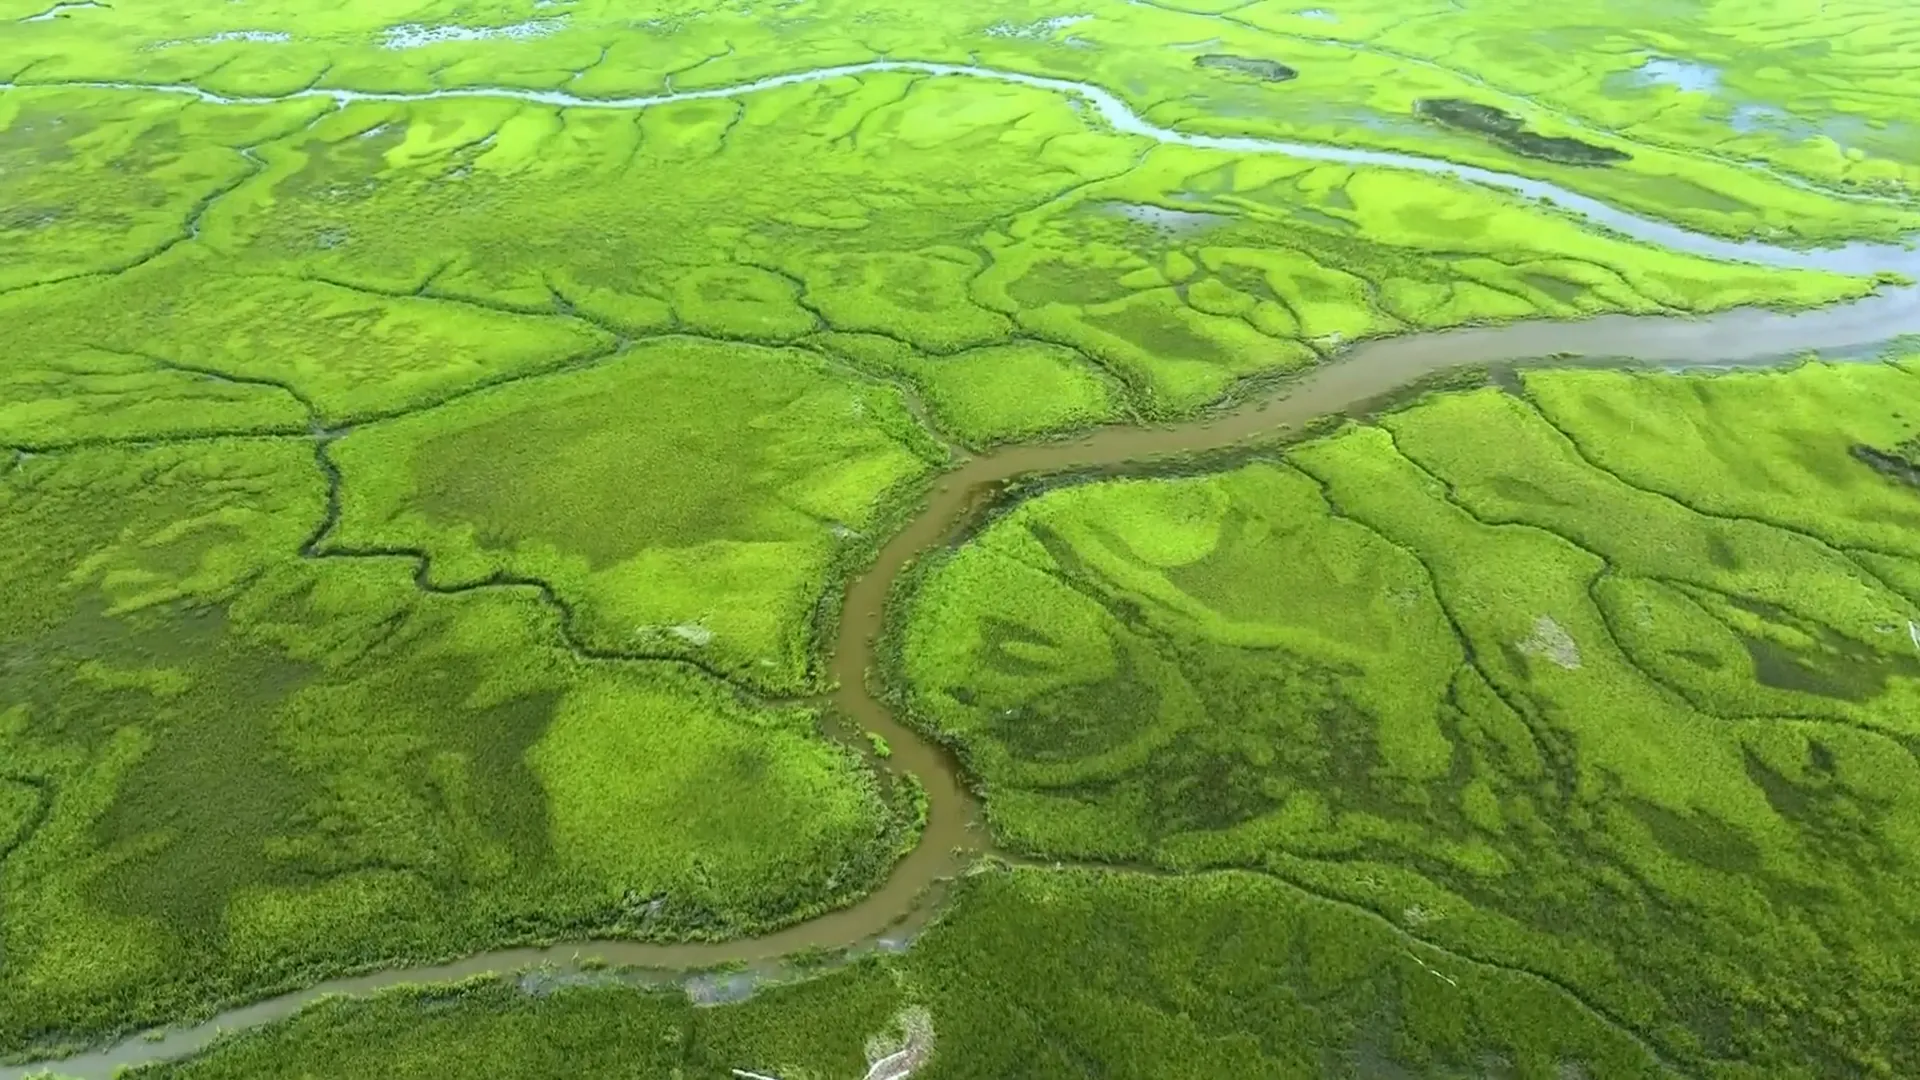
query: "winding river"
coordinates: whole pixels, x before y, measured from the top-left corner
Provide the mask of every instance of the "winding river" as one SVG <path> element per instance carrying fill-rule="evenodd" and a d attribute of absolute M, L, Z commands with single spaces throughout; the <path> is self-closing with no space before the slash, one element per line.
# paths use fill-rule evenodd
<path fill-rule="evenodd" d="M 596 940 L 483 952 L 448 964 L 397 968 L 338 979 L 227 1011 L 199 1025 L 149 1033 L 57 1062 L 0 1068 L 0 1080 L 20 1080 L 56 1066 L 63 1076 L 104 1079 L 123 1067 L 190 1056 L 221 1034 L 273 1022 L 324 996 L 363 994 L 397 984 L 446 981 L 549 965 L 530 980 L 626 978 L 663 983 L 683 981 L 688 970 L 735 962 L 748 966 L 740 980 L 696 983 L 702 993 L 750 984 L 753 975 L 782 972 L 781 958 L 809 948 L 859 951 L 901 948 L 933 914 L 941 887 L 988 847 L 976 805 L 950 755 L 901 724 L 867 686 L 887 596 L 898 576 L 918 556 L 948 543 L 1009 479 L 1036 472 L 1119 465 L 1156 457 L 1225 448 L 1382 398 L 1424 376 L 1468 365 L 1502 365 L 1559 355 L 1677 367 L 1769 363 L 1813 349 L 1829 355 L 1870 355 L 1898 336 L 1920 333 L 1920 284 L 1888 288 L 1858 301 L 1793 314 L 1742 308 L 1702 318 L 1615 316 L 1473 328 L 1370 341 L 1348 348 L 1331 361 L 1235 409 L 1176 426 L 1101 428 L 1077 440 L 1015 445 L 963 459 L 937 481 L 923 509 L 884 545 L 873 565 L 852 581 L 831 658 L 835 709 L 892 744 L 887 770 L 920 778 L 929 796 L 928 823 L 921 841 L 877 890 L 855 905 L 767 936 L 716 944 L 658 945 Z M 1861 273 L 1890 270 L 1920 280 L 1920 252 L 1896 245 L 1863 244 L 1813 251 L 1716 238 L 1624 212 L 1549 183 L 1416 155 L 1252 138 L 1197 135 L 1153 125 L 1109 91 L 1090 84 L 975 66 L 877 60 L 784 74 L 734 86 L 625 98 L 589 98 L 553 91 L 479 87 L 411 94 L 312 88 L 277 97 L 228 97 L 185 85 L 61 82 L 61 87 L 186 94 L 214 104 L 259 104 L 302 99 L 406 102 L 458 98 L 502 98 L 570 108 L 638 109 L 680 101 L 735 97 L 773 88 L 885 72 L 991 79 L 1064 94 L 1087 103 L 1115 130 L 1164 142 L 1239 154 L 1258 153 L 1449 175 L 1555 205 L 1632 239 L 1684 252 L 1769 266 Z M 583 957 L 644 973 L 630 976 L 588 972 Z"/>

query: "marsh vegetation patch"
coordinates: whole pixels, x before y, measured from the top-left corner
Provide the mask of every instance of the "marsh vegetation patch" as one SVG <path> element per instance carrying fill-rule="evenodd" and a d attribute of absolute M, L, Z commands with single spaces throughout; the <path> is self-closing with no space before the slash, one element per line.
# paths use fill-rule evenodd
<path fill-rule="evenodd" d="M 668 937 L 728 934 L 799 918 L 872 887 L 912 822 L 897 820 L 855 755 L 818 741 L 810 713 L 758 709 L 715 680 L 674 665 L 587 663 L 556 640 L 555 613 L 526 589 L 426 593 L 402 557 L 301 557 L 327 502 L 326 478 L 305 438 L 110 447 L 30 457 L 0 479 L 0 537 L 25 575 L 0 592 L 0 860 L 6 903 L 0 910 L 0 1040 L 12 1048 L 181 1017 L 202 1002 L 247 997 L 316 969 L 365 968 L 507 938 L 616 927 Z M 622 901 L 629 893 L 660 900 L 636 914 Z"/>
<path fill-rule="evenodd" d="M 877 520 L 887 496 L 928 469 L 933 450 L 892 388 L 841 379 L 816 356 L 794 350 L 671 339 L 640 345 L 594 368 L 501 389 L 420 416 L 364 429 L 340 441 L 335 454 L 347 476 L 339 545 L 420 550 L 449 584 L 500 575 L 545 583 L 572 613 L 571 630 L 598 649 L 643 649 L 694 657 L 765 685 L 798 688 L 813 676 L 814 611 L 841 554 L 833 524 L 861 531 Z"/>
<path fill-rule="evenodd" d="M 1283 82 L 1298 78 L 1298 72 L 1293 68 L 1276 60 L 1230 54 L 1209 53 L 1195 57 L 1193 63 L 1198 68 L 1223 71 L 1248 76 L 1263 82 Z"/>
<path fill-rule="evenodd" d="M 1882 941 L 1910 919 L 1920 860 L 1898 854 L 1897 834 L 1920 818 L 1920 788 L 1867 779 L 1883 767 L 1920 782 L 1914 758 L 1893 748 L 1919 735 L 1920 665 L 1909 638 L 1920 624 L 1920 543 L 1895 520 L 1912 491 L 1875 475 L 1849 452 L 1920 402 L 1912 376 L 1889 366 L 1829 366 L 1720 378 L 1571 371 L 1528 374 L 1508 391 L 1445 392 L 1262 461 L 1186 477 L 1105 480 L 1047 491 L 1012 507 L 930 570 L 914 598 L 899 647 L 913 711 L 924 725 L 958 741 L 990 792 L 998 837 L 1029 857 L 1149 864 L 1171 872 L 1223 866 L 1278 869 L 1387 913 L 1421 938 L 1500 954 L 1577 992 L 1609 1015 L 1673 1015 L 1685 1033 L 1646 1035 L 1683 1062 L 1704 1046 L 1791 1071 L 1812 1057 L 1838 1063 L 1857 1045 L 1854 1025 L 1796 1020 L 1808 992 L 1858 1016 L 1886 1017 L 1872 1043 L 1906 1061 L 1920 1050 L 1897 1031 L 1914 1010 L 1895 978 L 1862 986 L 1849 942 Z M 1831 959 L 1812 962 L 1799 946 L 1755 947 L 1747 910 L 1772 912 L 1762 924 L 1800 927 Z M 1780 1035 L 1759 1042 L 1724 1017 L 1757 1008 Z M 1576 956 L 1596 958 L 1634 985 L 1587 979 Z M 1891 553 L 1864 565 L 1842 537 Z"/>
<path fill-rule="evenodd" d="M 1415 114 L 1454 129 L 1481 135 L 1517 154 L 1565 164 L 1588 166 L 1606 166 L 1631 160 L 1632 154 L 1613 148 L 1594 145 L 1568 136 L 1544 136 L 1528 130 L 1523 120 L 1497 107 L 1461 98 L 1422 98 L 1415 103 Z"/>

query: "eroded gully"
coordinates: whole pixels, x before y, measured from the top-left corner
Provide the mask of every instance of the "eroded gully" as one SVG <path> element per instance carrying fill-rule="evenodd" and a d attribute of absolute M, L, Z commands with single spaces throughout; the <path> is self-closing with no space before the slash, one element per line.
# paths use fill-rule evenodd
<path fill-rule="evenodd" d="M 487 951 L 445 964 L 405 966 L 340 978 L 220 1013 L 202 1024 L 131 1036 L 107 1047 L 54 1062 L 0 1068 L 0 1080 L 21 1080 L 51 1066 L 67 1077 L 104 1078 L 125 1067 L 191 1055 L 220 1035 L 282 1019 L 323 996 L 364 994 L 398 984 L 442 982 L 540 967 L 528 985 L 608 977 L 660 983 L 683 981 L 687 972 L 727 964 L 747 965 L 734 980 L 699 984 L 708 995 L 785 969 L 780 959 L 807 950 L 901 949 L 936 908 L 941 887 L 988 847 L 974 800 L 949 754 L 899 722 L 868 684 L 887 598 L 898 577 L 918 556 L 946 545 L 1010 480 L 1027 474 L 1120 466 L 1155 458 L 1225 449 L 1375 402 L 1426 376 L 1469 365 L 1498 365 L 1569 356 L 1666 366 L 1712 366 L 1771 362 L 1815 349 L 1827 355 L 1871 353 L 1899 336 L 1920 333 L 1920 286 L 1907 284 L 1852 302 L 1794 314 L 1742 308 L 1707 317 L 1612 316 L 1465 329 L 1369 341 L 1348 347 L 1328 362 L 1231 410 L 1173 426 L 1101 428 L 1075 440 L 1015 445 L 965 458 L 939 479 L 918 513 L 884 545 L 873 564 L 851 582 L 829 665 L 837 685 L 831 704 L 854 724 L 883 735 L 894 751 L 883 767 L 921 780 L 929 798 L 923 837 L 880 887 L 857 904 L 767 936 L 710 944 L 660 945 L 601 939 Z M 211 104 L 258 104 L 318 97 L 338 102 L 500 98 L 571 108 L 637 109 L 681 101 L 739 96 L 784 86 L 885 72 L 993 79 L 1060 93 L 1085 101 L 1115 130 L 1166 142 L 1238 154 L 1257 153 L 1449 175 L 1544 202 L 1629 238 L 1692 254 L 1771 266 L 1862 273 L 1892 271 L 1920 280 L 1920 252 L 1896 245 L 1863 244 L 1813 251 L 1722 239 L 1633 215 L 1548 183 L 1416 155 L 1243 137 L 1198 136 L 1150 124 L 1115 95 L 1092 84 L 967 65 L 878 61 L 785 74 L 734 86 L 629 98 L 588 98 L 552 91 L 480 88 L 405 94 L 315 88 L 269 98 L 227 97 L 189 86 L 116 83 L 59 84 L 113 90 L 188 94 Z M 600 961 L 633 974 L 599 972 Z"/>

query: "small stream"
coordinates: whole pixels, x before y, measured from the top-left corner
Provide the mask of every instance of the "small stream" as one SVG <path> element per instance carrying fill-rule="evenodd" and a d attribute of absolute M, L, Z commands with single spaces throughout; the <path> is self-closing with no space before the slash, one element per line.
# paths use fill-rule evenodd
<path fill-rule="evenodd" d="M 900 573 L 918 557 L 948 544 L 1008 479 L 1035 472 L 1117 466 L 1146 459 L 1226 448 L 1376 401 L 1423 377 L 1468 365 L 1505 365 L 1563 356 L 1674 368 L 1774 363 L 1813 349 L 1829 355 L 1871 356 L 1892 339 L 1920 332 L 1920 285 L 1907 285 L 1844 304 L 1795 313 L 1740 309 L 1700 318 L 1610 315 L 1574 321 L 1539 321 L 1370 340 L 1237 408 L 1177 425 L 1099 428 L 1075 440 L 1013 445 L 963 459 L 935 482 L 924 508 L 884 545 L 874 563 L 851 582 L 831 658 L 834 709 L 891 743 L 884 768 L 921 779 L 929 796 L 928 823 L 921 841 L 878 889 L 854 905 L 766 936 L 715 944 L 660 945 L 594 940 L 483 952 L 445 964 L 395 968 L 340 978 L 220 1013 L 206 1023 L 140 1035 L 58 1062 L 0 1068 L 0 1080 L 21 1080 L 55 1066 L 63 1076 L 103 1080 L 123 1067 L 190 1056 L 222 1034 L 278 1021 L 326 995 L 359 995 L 404 983 L 440 982 L 546 966 L 521 978 L 527 988 L 600 980 L 687 985 L 687 972 L 737 962 L 754 978 L 792 974 L 782 958 L 809 949 L 866 951 L 902 949 L 933 916 L 943 886 L 988 848 L 978 809 L 950 754 L 901 724 L 868 686 L 887 598 Z M 1306 159 L 1452 175 L 1573 211 L 1616 233 L 1674 250 L 1783 268 L 1817 268 L 1852 273 L 1895 271 L 1920 280 L 1920 254 L 1908 247 L 1870 243 L 1810 251 L 1712 237 L 1622 211 L 1548 183 L 1415 155 L 1255 138 L 1194 135 L 1151 124 L 1113 94 L 1095 85 L 974 66 L 878 60 L 780 75 L 734 86 L 627 98 L 586 98 L 551 90 L 463 89 L 418 93 L 374 93 L 316 88 L 270 98 L 230 98 L 189 86 L 100 83 L 58 85 L 186 94 L 217 105 L 325 98 L 339 102 L 503 98 L 571 108 L 639 109 L 671 102 L 732 97 L 780 87 L 887 71 L 991 79 L 1066 94 L 1090 104 L 1114 129 L 1164 142 L 1238 153 L 1276 153 Z M 709 978 L 690 987 L 701 995 L 715 992 Z M 720 980 L 725 987 L 750 987 L 752 978 Z M 588 959 L 625 970 L 601 970 Z"/>

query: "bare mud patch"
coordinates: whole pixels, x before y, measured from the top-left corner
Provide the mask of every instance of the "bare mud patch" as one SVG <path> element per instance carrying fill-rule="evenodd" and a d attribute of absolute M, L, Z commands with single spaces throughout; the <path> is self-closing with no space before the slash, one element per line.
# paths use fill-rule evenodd
<path fill-rule="evenodd" d="M 1569 633 L 1551 617 L 1542 615 L 1535 622 L 1530 635 L 1515 645 L 1523 655 L 1541 657 L 1566 670 L 1579 670 L 1582 666 L 1582 659 L 1577 644 Z"/>
<path fill-rule="evenodd" d="M 1079 14 L 1047 18 L 1024 24 L 1015 24 L 1004 21 L 993 24 L 984 31 L 987 36 L 1028 40 L 1041 40 L 1049 38 L 1057 32 L 1090 20 L 1093 16 L 1086 14 Z"/>
<path fill-rule="evenodd" d="M 869 1067 L 861 1080 L 905 1080 L 924 1066 L 931 1056 L 935 1041 L 931 1013 L 922 1006 L 910 1006 L 895 1016 L 893 1031 L 870 1037 L 864 1046 Z M 733 1068 L 730 1075 L 738 1080 L 788 1080 L 779 1073 Z"/>
<path fill-rule="evenodd" d="M 394 50 L 405 50 L 443 43 L 494 40 L 522 41 L 546 37 L 565 27 L 565 16 L 553 18 L 530 20 L 504 26 L 480 27 L 451 24 L 404 24 L 390 27 L 382 34 L 382 47 Z"/>

